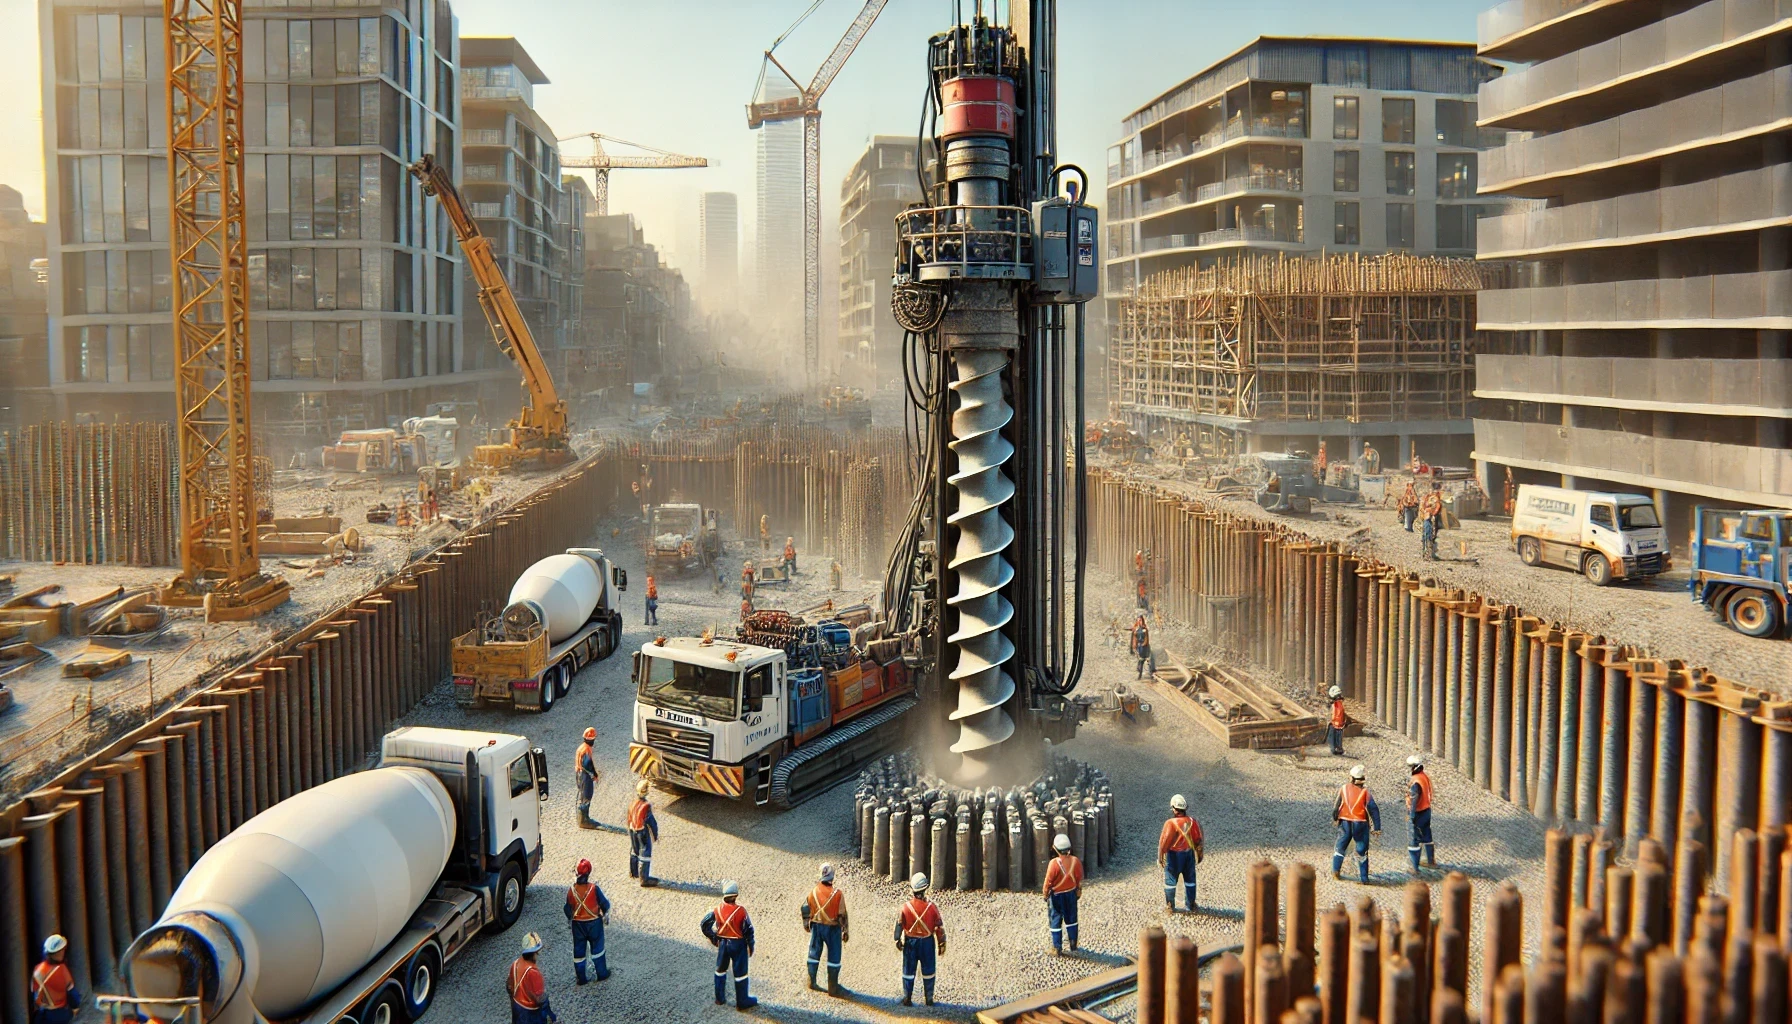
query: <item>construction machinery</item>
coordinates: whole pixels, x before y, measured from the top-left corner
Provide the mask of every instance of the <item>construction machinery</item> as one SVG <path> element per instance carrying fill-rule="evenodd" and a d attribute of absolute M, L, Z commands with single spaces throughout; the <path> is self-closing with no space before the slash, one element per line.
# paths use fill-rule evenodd
<path fill-rule="evenodd" d="M 1688 584 L 1693 597 L 1732 629 L 1754 638 L 1783 635 L 1792 616 L 1792 511 L 1781 509 L 1737 510 L 1701 507 L 1694 509 L 1694 529 L 1691 541 L 1692 574 Z"/>
<path fill-rule="evenodd" d="M 447 169 L 427 153 L 408 169 L 421 182 L 424 192 L 437 198 L 446 213 L 464 253 L 478 289 L 478 301 L 500 350 L 510 357 L 521 373 L 525 397 L 519 416 L 509 422 L 504 443 L 477 445 L 472 460 L 478 468 L 496 473 L 563 464 L 571 458 L 567 407 L 558 395 L 548 367 L 494 255 L 491 240 L 482 233 Z"/>
<path fill-rule="evenodd" d="M 888 0 L 868 0 L 806 87 L 779 62 L 773 52 L 823 1 L 817 0 L 764 51 L 760 78 L 747 109 L 748 129 L 758 129 L 764 124 L 800 119 L 803 126 L 803 154 L 804 364 L 812 375 L 820 373 L 820 267 L 821 199 L 819 127 L 821 98 L 881 13 Z M 800 91 L 795 97 L 765 98 L 763 88 L 767 65 L 774 67 Z"/>
<path fill-rule="evenodd" d="M 721 555 L 721 543 L 717 513 L 694 503 L 669 503 L 654 506 L 649 510 L 646 546 L 646 565 L 649 573 L 662 574 L 668 571 L 679 573 L 689 570 L 707 570 Z"/>
<path fill-rule="evenodd" d="M 563 156 L 561 162 L 563 168 L 588 168 L 594 170 L 595 215 L 608 216 L 609 172 L 615 169 L 683 169 L 709 167 L 711 162 L 706 158 L 684 155 L 598 133 L 592 132 L 558 139 L 562 142 L 588 137 L 592 140 L 593 152 L 589 157 Z M 616 155 L 608 153 L 603 145 L 604 140 L 643 150 L 653 155 L 644 156 Z"/>
<path fill-rule="evenodd" d="M 626 589 L 627 575 L 596 548 L 571 548 L 533 563 L 514 583 L 503 612 L 454 639 L 451 648 L 452 679 L 458 704 L 479 708 L 493 702 L 508 704 L 517 709 L 548 712 L 558 699 L 568 694 L 576 674 L 589 664 L 607 657 L 617 649 L 622 635 L 620 593 Z"/>

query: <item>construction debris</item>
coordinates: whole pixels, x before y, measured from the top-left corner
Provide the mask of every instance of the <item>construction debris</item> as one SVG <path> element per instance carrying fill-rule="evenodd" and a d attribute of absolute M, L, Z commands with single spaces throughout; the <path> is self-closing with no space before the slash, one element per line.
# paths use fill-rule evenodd
<path fill-rule="evenodd" d="M 1316 741 L 1325 728 L 1322 719 L 1290 698 L 1272 688 L 1255 683 L 1242 672 L 1210 662 L 1199 662 L 1190 668 L 1165 651 L 1166 664 L 1157 669 L 1155 680 L 1166 685 L 1193 713 L 1196 720 L 1233 749 L 1290 749 Z"/>
<path fill-rule="evenodd" d="M 132 656 L 129 652 L 90 647 L 75 658 L 62 664 L 61 673 L 65 678 L 96 678 L 123 667 L 131 662 Z"/>

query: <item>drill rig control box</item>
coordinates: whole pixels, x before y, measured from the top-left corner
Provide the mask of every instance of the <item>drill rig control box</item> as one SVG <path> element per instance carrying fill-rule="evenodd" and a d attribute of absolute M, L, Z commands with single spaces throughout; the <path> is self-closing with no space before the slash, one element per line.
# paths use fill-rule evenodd
<path fill-rule="evenodd" d="M 1075 200 L 1055 197 L 1032 204 L 1032 219 L 1036 233 L 1033 243 L 1035 279 L 1034 302 L 1044 304 L 1071 304 L 1087 302 L 1098 294 L 1098 270 L 1096 258 L 1096 240 L 1098 236 L 1098 213 L 1093 207 Z"/>

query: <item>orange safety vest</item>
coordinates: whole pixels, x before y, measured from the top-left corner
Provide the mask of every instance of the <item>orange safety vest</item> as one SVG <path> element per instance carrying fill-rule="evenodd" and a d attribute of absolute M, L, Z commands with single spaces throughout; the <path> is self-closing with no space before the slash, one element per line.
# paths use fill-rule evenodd
<path fill-rule="evenodd" d="M 567 901 L 573 906 L 573 921 L 591 921 L 600 918 L 601 912 L 596 897 L 596 887 L 590 883 L 576 883 L 569 888 Z"/>
<path fill-rule="evenodd" d="M 939 913 L 936 906 L 929 900 L 922 898 L 915 898 L 904 904 L 901 914 L 902 928 L 905 936 L 913 938 L 926 938 L 936 934 L 936 926 L 928 920 L 930 916 L 935 920 L 939 920 Z"/>
<path fill-rule="evenodd" d="M 744 925 L 746 914 L 745 909 L 737 904 L 723 902 L 717 909 L 714 914 L 716 936 L 720 939 L 744 939 Z"/>
<path fill-rule="evenodd" d="M 1339 821 L 1366 822 L 1368 818 L 1369 791 L 1366 786 L 1359 786 L 1349 783 L 1342 788 L 1339 815 Z"/>
<path fill-rule="evenodd" d="M 65 963 L 53 963 L 47 960 L 41 962 L 34 968 L 31 981 L 35 1004 L 39 1009 L 63 1009 L 68 1007 L 67 994 L 73 983 L 72 975 Z"/>
<path fill-rule="evenodd" d="M 838 922 L 843 906 L 843 894 L 835 887 L 825 882 L 817 885 L 808 897 L 808 902 L 812 924 L 832 925 Z"/>
<path fill-rule="evenodd" d="M 520 957 L 511 965 L 510 980 L 511 994 L 514 1002 L 525 1009 L 539 1009 L 541 1004 L 537 999 L 535 992 L 531 991 L 530 974 L 534 974 L 534 988 L 545 994 L 545 982 L 538 967 L 534 963 Z"/>
<path fill-rule="evenodd" d="M 1083 877 L 1083 868 L 1079 859 L 1069 853 L 1053 858 L 1047 873 L 1046 884 L 1052 893 L 1057 894 L 1071 892 L 1079 888 Z"/>
<path fill-rule="evenodd" d="M 1432 783 L 1427 773 L 1420 771 L 1412 775 L 1412 784 L 1418 786 L 1420 791 L 1418 798 L 1414 801 L 1411 810 L 1416 813 L 1420 811 L 1429 810 L 1432 804 Z"/>
<path fill-rule="evenodd" d="M 793 544 L 787 544 L 784 548 L 784 556 L 786 560 L 794 560 L 796 556 L 796 550 Z"/>
<path fill-rule="evenodd" d="M 1331 720 L 1332 727 L 1341 730 L 1345 728 L 1348 719 L 1343 699 L 1333 701 Z"/>
<path fill-rule="evenodd" d="M 647 829 L 647 820 L 652 810 L 650 802 L 637 796 L 630 804 L 627 815 L 628 828 L 633 831 L 641 831 Z"/>
<path fill-rule="evenodd" d="M 1443 508 L 1442 498 L 1435 492 L 1429 492 L 1420 500 L 1421 516 L 1428 518 L 1440 515 Z"/>
<path fill-rule="evenodd" d="M 658 592 L 657 583 L 651 578 L 647 581 L 646 592 L 647 598 L 658 598 Z"/>
<path fill-rule="evenodd" d="M 1192 817 L 1184 815 L 1170 817 L 1166 822 L 1166 829 L 1171 836 L 1168 847 L 1168 852 L 1178 852 L 1193 849 L 1199 827 Z"/>
<path fill-rule="evenodd" d="M 584 766 L 587 758 L 593 749 L 591 744 L 587 742 L 581 742 L 581 743 L 575 754 L 575 768 L 578 773 L 583 774 L 587 771 Z"/>

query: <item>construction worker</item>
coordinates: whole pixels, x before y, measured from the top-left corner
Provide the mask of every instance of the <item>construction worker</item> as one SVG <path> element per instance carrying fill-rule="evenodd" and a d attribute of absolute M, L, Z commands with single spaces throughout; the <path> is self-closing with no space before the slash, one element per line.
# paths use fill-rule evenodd
<path fill-rule="evenodd" d="M 769 514 L 762 514 L 759 524 L 759 532 L 760 536 L 762 553 L 769 553 L 771 544 L 769 537 Z"/>
<path fill-rule="evenodd" d="M 32 1002 L 36 1012 L 35 1024 L 68 1024 L 83 1000 L 81 994 L 74 986 L 74 979 L 66 963 L 68 942 L 61 934 L 53 934 L 46 938 L 42 948 L 44 958 L 33 970 L 30 982 Z"/>
<path fill-rule="evenodd" d="M 631 878 L 639 878 L 642 887 L 657 887 L 658 881 L 652 876 L 651 867 L 653 845 L 658 839 L 658 828 L 651 804 L 647 798 L 650 787 L 649 780 L 641 779 L 636 784 L 636 796 L 627 810 L 627 826 L 629 831 L 631 848 L 629 873 Z"/>
<path fill-rule="evenodd" d="M 1146 563 L 1146 558 L 1143 550 L 1135 550 L 1134 560 L 1136 576 L 1143 577 L 1145 573 Z"/>
<path fill-rule="evenodd" d="M 830 575 L 831 589 L 835 591 L 843 590 L 843 565 L 836 559 L 831 562 Z"/>
<path fill-rule="evenodd" d="M 746 622 L 754 612 L 754 606 L 751 598 L 743 598 L 740 607 L 740 617 L 742 622 Z"/>
<path fill-rule="evenodd" d="M 1170 801 L 1171 814 L 1160 832 L 1158 862 L 1164 871 L 1164 890 L 1167 913 L 1174 913 L 1176 884 L 1179 878 L 1183 887 L 1187 909 L 1191 914 L 1197 910 L 1197 866 L 1204 857 L 1204 836 L 1199 822 L 1187 813 L 1187 800 L 1178 793 Z"/>
<path fill-rule="evenodd" d="M 1149 629 L 1142 613 L 1136 618 L 1131 630 L 1130 651 L 1137 660 L 1137 671 L 1134 679 L 1145 677 L 1147 664 L 1149 665 L 1151 674 L 1155 676 L 1155 658 L 1150 645 Z"/>
<path fill-rule="evenodd" d="M 1135 588 L 1136 592 L 1136 605 L 1145 615 L 1150 613 L 1148 583 L 1144 575 L 1140 575 L 1136 582 Z"/>
<path fill-rule="evenodd" d="M 903 953 L 903 1006 L 913 1006 L 912 997 L 917 968 L 921 976 L 925 1005 L 934 1005 L 936 958 L 945 953 L 946 937 L 939 908 L 925 896 L 929 883 L 925 873 L 915 873 L 911 879 L 912 898 L 902 906 L 894 933 L 896 943 Z"/>
<path fill-rule="evenodd" d="M 1425 494 L 1419 505 L 1421 552 L 1421 557 L 1426 560 L 1438 560 L 1437 538 L 1442 526 L 1443 503 L 1440 484 L 1433 482 L 1431 490 Z"/>
<path fill-rule="evenodd" d="M 1426 866 L 1437 868 L 1431 823 L 1433 790 L 1432 782 L 1425 770 L 1422 758 L 1415 754 L 1407 757 L 1406 762 L 1410 770 L 1410 781 L 1406 804 L 1409 813 L 1410 839 L 1408 850 L 1412 875 L 1419 874 L 1421 853 L 1425 855 Z"/>
<path fill-rule="evenodd" d="M 1342 756 L 1344 752 L 1343 743 L 1344 729 L 1348 722 L 1348 717 L 1342 697 L 1342 690 L 1334 685 L 1327 691 L 1331 702 L 1331 711 L 1327 731 L 1327 736 L 1331 752 L 1335 756 Z"/>
<path fill-rule="evenodd" d="M 783 550 L 783 558 L 788 571 L 792 575 L 797 574 L 797 552 L 794 543 L 794 537 L 788 537 Z"/>
<path fill-rule="evenodd" d="M 510 966 L 506 987 L 512 1000 L 512 1024 L 551 1024 L 558 1019 L 549 1003 L 545 989 L 545 979 L 537 964 L 537 956 L 544 945 L 540 933 L 530 932 L 524 936 L 521 954 Z"/>
<path fill-rule="evenodd" d="M 726 984 L 731 964 L 737 1010 L 748 1010 L 759 1002 L 749 994 L 749 960 L 754 950 L 754 929 L 746 910 L 738 904 L 739 885 L 733 880 L 726 880 L 722 887 L 723 902 L 703 918 L 700 925 L 703 934 L 718 950 L 714 981 L 714 996 L 716 1005 L 726 1005 Z"/>
<path fill-rule="evenodd" d="M 604 921 L 611 906 L 600 887 L 588 880 L 593 867 L 589 859 L 580 859 L 576 866 L 576 881 L 568 890 L 563 910 L 571 926 L 576 983 L 581 986 L 587 983 L 586 971 L 588 953 L 596 980 L 603 981 L 610 977 L 604 943 Z"/>
<path fill-rule="evenodd" d="M 1333 878 L 1340 878 L 1347 848 L 1354 842 L 1359 863 L 1360 879 L 1365 885 L 1369 880 L 1368 853 L 1371 835 L 1379 835 L 1381 831 L 1379 809 L 1366 784 L 1366 768 L 1359 764 L 1350 769 L 1348 782 L 1340 788 L 1332 816 L 1340 831 L 1333 857 Z"/>
<path fill-rule="evenodd" d="M 1408 481 L 1405 485 L 1403 492 L 1397 502 L 1396 509 L 1401 518 L 1406 532 L 1412 532 L 1418 513 L 1420 504 L 1413 481 Z"/>
<path fill-rule="evenodd" d="M 1365 442 L 1363 450 L 1358 460 L 1359 472 L 1366 475 L 1374 475 L 1379 474 L 1381 463 L 1380 453 L 1370 444 Z"/>
<path fill-rule="evenodd" d="M 653 575 L 649 574 L 646 579 L 645 604 L 645 624 L 657 625 L 658 590 L 656 581 Z"/>
<path fill-rule="evenodd" d="M 807 966 L 810 990 L 818 990 L 817 978 L 823 952 L 827 953 L 827 993 L 833 997 L 845 994 L 839 983 L 843 943 L 849 938 L 848 919 L 843 893 L 834 885 L 834 867 L 824 862 L 819 869 L 818 882 L 808 895 L 800 911 L 804 928 L 810 936 Z"/>
<path fill-rule="evenodd" d="M 1073 953 L 1078 948 L 1078 903 L 1085 870 L 1080 859 L 1071 854 L 1071 842 L 1067 835 L 1060 833 L 1054 839 L 1055 856 L 1048 867 L 1042 888 L 1048 905 L 1048 918 L 1051 940 L 1055 954 L 1062 954 L 1065 942 Z"/>
<path fill-rule="evenodd" d="M 1322 438 L 1319 442 L 1314 465 L 1316 479 L 1322 484 L 1325 482 L 1327 469 L 1329 464 L 1326 442 Z"/>
<path fill-rule="evenodd" d="M 594 727 L 587 727 L 583 734 L 583 740 L 575 754 L 575 767 L 578 798 L 577 803 L 577 822 L 580 829 L 598 829 L 599 825 L 590 815 L 589 809 L 593 796 L 598 773 L 593 760 L 593 746 L 597 737 L 597 732 Z"/>

